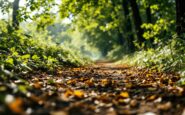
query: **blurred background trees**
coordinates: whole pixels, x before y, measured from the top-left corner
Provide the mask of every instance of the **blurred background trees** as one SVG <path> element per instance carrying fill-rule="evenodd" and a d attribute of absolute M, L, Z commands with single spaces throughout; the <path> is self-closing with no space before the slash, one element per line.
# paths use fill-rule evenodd
<path fill-rule="evenodd" d="M 158 0 L 159 1 L 153 0 L 144 0 L 140 1 L 134 0 L 119 0 L 115 1 L 111 0 L 83 1 L 79 1 L 63 0 L 60 6 L 60 14 L 62 18 L 66 17 L 70 18 L 74 24 L 78 29 L 83 31 L 89 35 L 88 39 L 96 45 L 96 47 L 101 47 L 99 48 L 106 56 L 110 51 L 115 49 L 115 45 L 122 47 L 122 53 L 130 53 L 134 51 L 140 50 L 143 48 L 145 49 L 158 47 L 156 46 L 171 37 L 175 32 L 175 0 L 164 1 Z M 104 41 L 108 41 L 104 45 L 106 48 L 106 44 L 109 46 L 107 51 L 103 50 L 100 42 Z M 103 34 L 101 35 L 98 34 Z"/>

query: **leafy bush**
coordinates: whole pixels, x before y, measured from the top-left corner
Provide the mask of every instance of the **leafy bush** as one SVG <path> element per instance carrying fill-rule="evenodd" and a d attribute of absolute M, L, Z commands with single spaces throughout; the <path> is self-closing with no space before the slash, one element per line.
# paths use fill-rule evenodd
<path fill-rule="evenodd" d="M 0 21 L 1 24 L 2 22 L 2 27 L 0 25 L 0 30 L 4 30 L 0 32 L 0 57 L 1 73 L 7 74 L 16 73 L 25 73 L 31 71 L 35 69 L 48 70 L 53 70 L 58 67 L 69 66 L 79 66 L 84 64 L 90 61 L 86 58 L 80 58 L 79 54 L 74 51 L 70 51 L 69 49 L 65 49 L 64 47 L 57 45 L 48 40 L 40 40 L 22 32 L 21 30 L 17 31 L 8 32 L 7 28 L 3 28 L 3 27 L 7 27 L 6 23 L 2 21 Z"/>
<path fill-rule="evenodd" d="M 157 69 L 160 71 L 171 71 L 178 72 L 183 76 L 184 76 L 183 73 L 185 73 L 185 46 L 183 45 L 185 42 L 183 35 L 182 37 L 180 37 L 174 36 L 168 43 L 164 45 L 164 44 L 160 46 L 156 49 L 149 49 L 146 51 L 139 51 L 133 54 L 124 56 L 118 63 L 128 63 L 134 65 L 138 65 L 142 67 L 148 67 Z"/>

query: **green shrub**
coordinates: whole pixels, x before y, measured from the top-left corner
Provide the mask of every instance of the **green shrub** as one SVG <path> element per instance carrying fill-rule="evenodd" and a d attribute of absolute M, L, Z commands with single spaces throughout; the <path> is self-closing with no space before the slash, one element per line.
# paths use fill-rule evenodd
<path fill-rule="evenodd" d="M 0 23 L 4 23 L 3 24 L 2 28 L 0 25 L 0 30 L 4 30 L 0 32 L 0 58 L 1 72 L 0 74 L 6 74 L 7 72 L 12 73 L 26 73 L 33 70 L 37 69 L 50 71 L 53 70 L 58 67 L 69 66 L 80 66 L 85 64 L 90 61 L 86 58 L 82 57 L 75 51 L 71 51 L 59 45 L 57 45 L 49 40 L 45 40 L 45 38 L 40 39 L 35 38 L 38 36 L 33 37 L 20 30 L 19 31 L 15 31 L 9 32 L 5 27 L 8 25 L 4 22 L 0 22 Z"/>
<path fill-rule="evenodd" d="M 169 40 L 164 46 L 164 44 L 155 49 L 149 49 L 146 51 L 142 50 L 142 51 L 135 52 L 134 54 L 127 55 L 122 58 L 118 63 L 128 63 L 132 65 L 137 65 L 142 67 L 146 67 L 158 69 L 160 71 L 171 71 L 180 73 L 183 77 L 184 76 L 183 74 L 185 71 L 185 46 L 182 44 L 185 44 L 185 41 L 183 36 L 181 37 L 174 36 L 173 39 Z"/>

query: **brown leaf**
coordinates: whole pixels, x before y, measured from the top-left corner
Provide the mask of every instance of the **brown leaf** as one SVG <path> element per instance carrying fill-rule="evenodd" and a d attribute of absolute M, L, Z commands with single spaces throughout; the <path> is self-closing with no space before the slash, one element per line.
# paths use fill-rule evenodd
<path fill-rule="evenodd" d="M 110 80 L 106 79 L 102 79 L 101 82 L 101 86 L 104 87 L 111 85 L 112 83 Z"/>
<path fill-rule="evenodd" d="M 50 115 L 68 115 L 67 112 L 63 111 L 55 111 L 50 113 L 52 114 Z"/>
<path fill-rule="evenodd" d="M 69 85 L 75 85 L 76 83 L 76 79 L 70 79 L 72 80 L 68 80 L 67 83 Z"/>
<path fill-rule="evenodd" d="M 172 107 L 172 103 L 170 102 L 166 102 L 168 103 L 160 104 L 156 107 L 161 110 L 168 110 Z"/>
<path fill-rule="evenodd" d="M 30 97 L 31 100 L 41 105 L 42 104 L 45 102 L 39 97 L 33 94 L 31 94 Z"/>
<path fill-rule="evenodd" d="M 72 95 L 73 95 L 73 91 L 70 89 L 68 89 L 64 94 L 65 97 L 67 98 Z"/>
<path fill-rule="evenodd" d="M 90 87 L 94 86 L 94 79 L 92 78 L 90 79 L 86 81 L 85 80 L 85 84 L 89 86 Z"/>
<path fill-rule="evenodd" d="M 156 95 L 152 95 L 147 98 L 149 101 L 152 101 L 156 99 L 158 97 Z"/>
<path fill-rule="evenodd" d="M 138 104 L 137 100 L 133 99 L 135 100 L 131 100 L 130 103 L 131 108 L 132 107 L 136 107 Z"/>
<path fill-rule="evenodd" d="M 15 100 L 9 103 L 8 104 L 8 108 L 9 106 L 10 110 L 17 114 L 23 114 L 24 112 L 23 107 L 22 109 L 23 104 L 23 100 L 20 98 L 16 98 Z"/>
<path fill-rule="evenodd" d="M 42 87 L 41 83 L 39 82 L 35 82 L 33 85 L 34 88 L 39 89 Z"/>

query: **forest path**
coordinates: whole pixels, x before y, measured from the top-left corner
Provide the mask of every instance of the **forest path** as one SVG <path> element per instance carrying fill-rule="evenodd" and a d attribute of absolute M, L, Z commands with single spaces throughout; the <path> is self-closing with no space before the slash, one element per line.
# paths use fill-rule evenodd
<path fill-rule="evenodd" d="M 99 61 L 94 65 L 86 67 L 74 68 L 68 68 L 57 70 L 57 75 L 49 75 L 45 73 L 28 76 L 27 78 L 29 85 L 33 87 L 25 94 L 15 94 L 16 100 L 12 103 L 18 105 L 12 107 L 12 104 L 8 105 L 9 110 L 19 113 L 27 113 L 29 112 L 34 115 L 41 114 L 64 115 L 99 115 L 136 114 L 153 115 L 157 114 L 172 115 L 185 115 L 185 105 L 184 88 L 182 87 L 175 86 L 175 82 L 180 78 L 173 74 L 161 73 L 154 70 L 144 69 L 140 69 L 135 67 L 131 67 L 124 65 L 115 65 L 111 62 L 105 62 Z M 21 82 L 13 82 L 17 85 Z M 18 112 L 17 109 L 21 109 Z"/>

